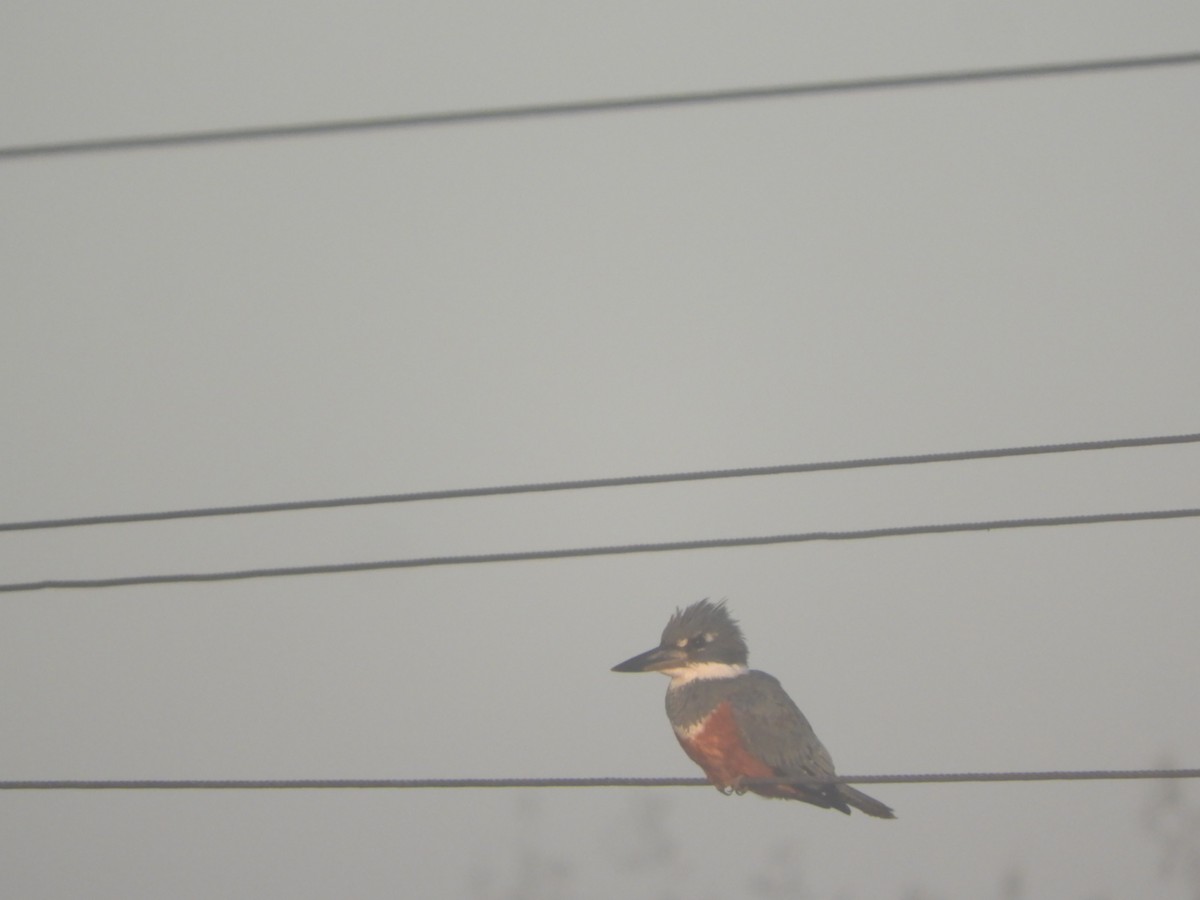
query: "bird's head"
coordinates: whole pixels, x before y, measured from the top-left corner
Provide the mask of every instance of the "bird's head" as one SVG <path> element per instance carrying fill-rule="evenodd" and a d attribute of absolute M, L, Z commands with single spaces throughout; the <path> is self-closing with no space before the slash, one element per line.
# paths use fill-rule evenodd
<path fill-rule="evenodd" d="M 718 603 L 702 600 L 674 614 L 664 629 L 659 646 L 631 658 L 613 667 L 615 672 L 641 672 L 658 671 L 670 676 L 675 684 L 698 678 L 717 678 L 730 677 L 744 673 L 747 669 L 748 649 L 739 627 L 729 614 L 722 600 Z"/>

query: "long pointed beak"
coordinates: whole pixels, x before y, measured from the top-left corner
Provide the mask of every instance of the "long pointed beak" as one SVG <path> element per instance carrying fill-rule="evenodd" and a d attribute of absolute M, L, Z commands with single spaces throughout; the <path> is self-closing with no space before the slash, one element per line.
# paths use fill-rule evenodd
<path fill-rule="evenodd" d="M 685 655 L 682 650 L 671 647 L 656 647 L 618 664 L 611 669 L 615 672 L 648 672 L 677 667 L 685 661 Z"/>

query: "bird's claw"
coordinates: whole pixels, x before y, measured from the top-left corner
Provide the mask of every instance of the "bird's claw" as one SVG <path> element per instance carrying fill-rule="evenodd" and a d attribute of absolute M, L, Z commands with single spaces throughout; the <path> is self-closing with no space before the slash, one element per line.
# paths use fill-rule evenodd
<path fill-rule="evenodd" d="M 722 785 L 718 785 L 718 790 L 723 794 L 728 796 L 735 794 L 739 796 L 744 795 L 748 789 L 742 785 L 743 778 L 739 776 L 730 783 Z"/>

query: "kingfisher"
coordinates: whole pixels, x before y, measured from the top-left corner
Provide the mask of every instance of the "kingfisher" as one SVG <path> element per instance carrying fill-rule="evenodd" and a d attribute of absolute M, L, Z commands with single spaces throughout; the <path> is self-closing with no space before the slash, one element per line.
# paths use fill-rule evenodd
<path fill-rule="evenodd" d="M 666 712 L 680 746 L 723 794 L 753 792 L 766 797 L 798 800 L 850 815 L 851 807 L 878 818 L 895 818 L 892 808 L 846 784 L 748 784 L 750 779 L 789 778 L 828 778 L 836 776 L 831 756 L 816 735 L 808 720 L 772 675 L 748 668 L 748 648 L 738 625 L 721 602 L 703 600 L 675 613 L 666 625 L 659 646 L 612 667 L 615 672 L 661 672 L 671 678 L 666 695 Z"/>

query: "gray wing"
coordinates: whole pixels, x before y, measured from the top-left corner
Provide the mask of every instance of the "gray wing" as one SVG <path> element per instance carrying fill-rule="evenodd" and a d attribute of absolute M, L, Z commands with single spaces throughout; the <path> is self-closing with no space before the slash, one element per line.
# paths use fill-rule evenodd
<path fill-rule="evenodd" d="M 742 679 L 745 685 L 739 686 L 737 701 L 733 703 L 734 716 L 749 752 L 774 769 L 779 775 L 797 777 L 803 776 L 832 777 L 835 773 L 830 754 L 818 739 L 806 718 L 775 678 L 763 672 L 753 671 Z"/>

